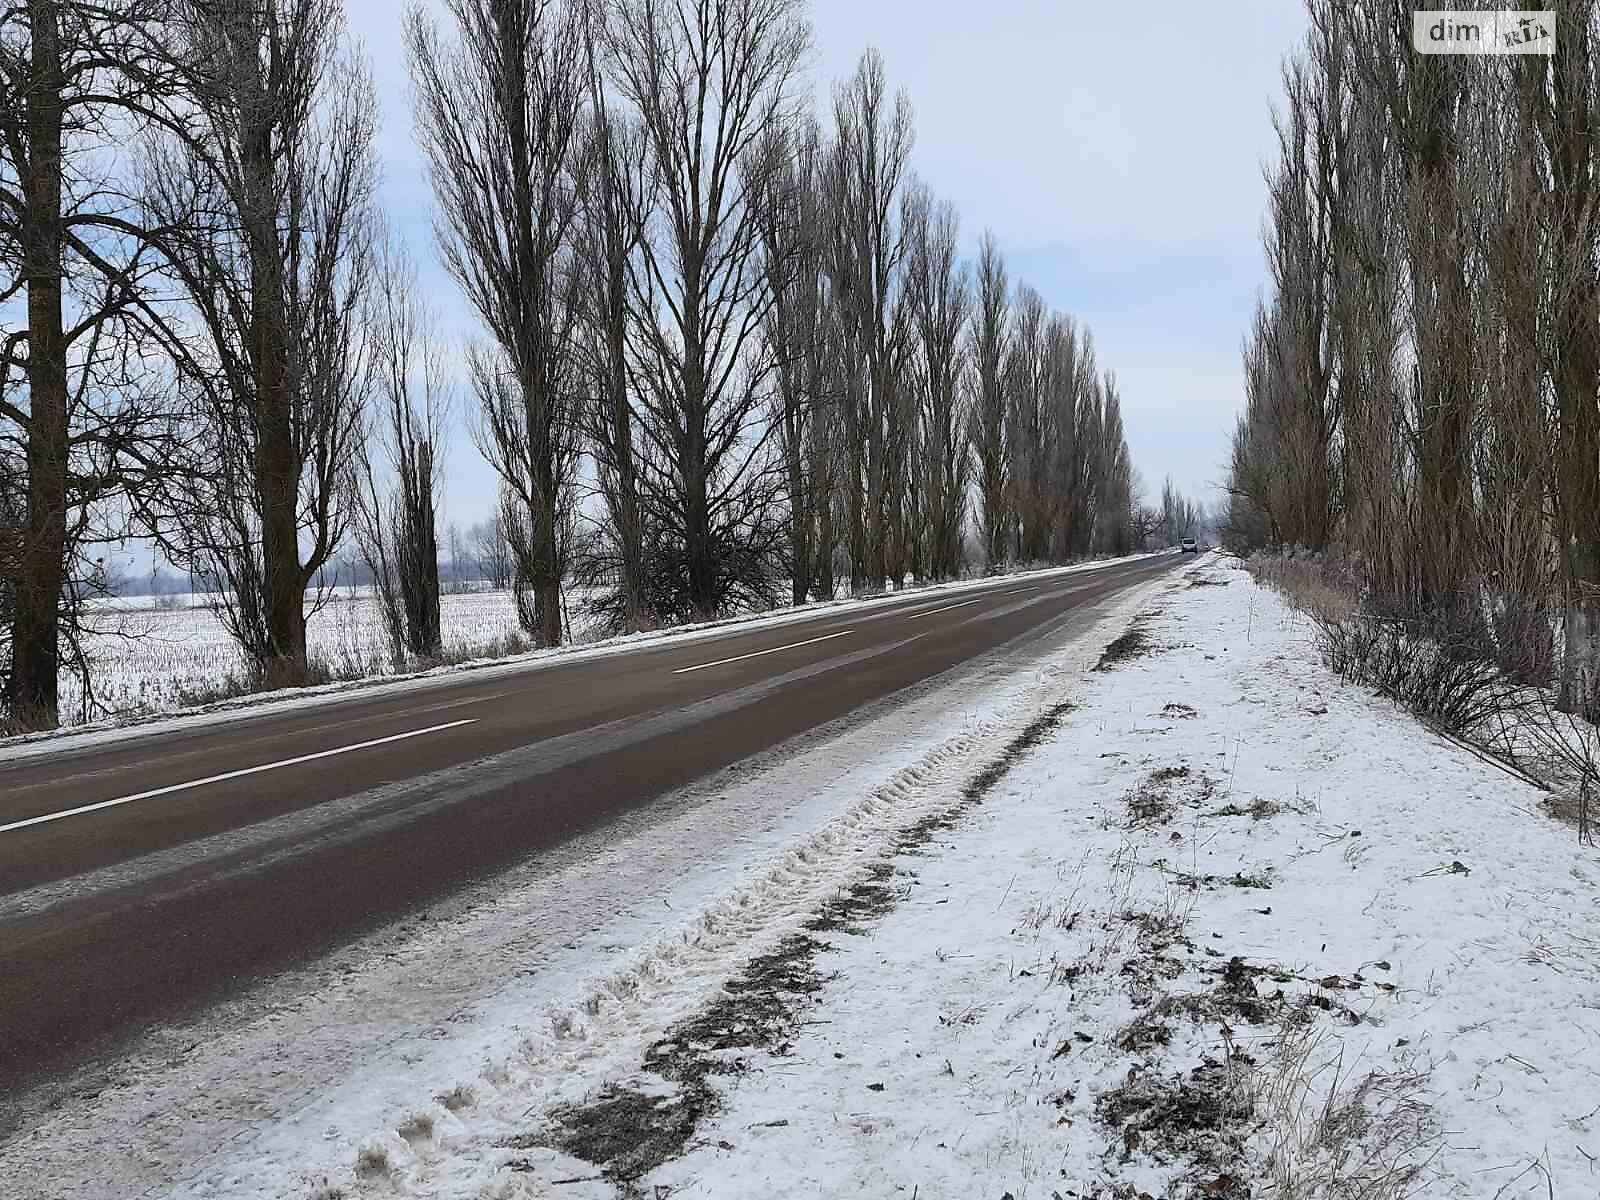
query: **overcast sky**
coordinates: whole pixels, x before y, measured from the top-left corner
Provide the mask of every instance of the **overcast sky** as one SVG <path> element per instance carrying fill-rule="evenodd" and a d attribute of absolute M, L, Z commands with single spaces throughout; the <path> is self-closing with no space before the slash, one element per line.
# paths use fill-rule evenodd
<path fill-rule="evenodd" d="M 1223 7 L 1178 0 L 1094 4 L 1065 0 L 813 0 L 814 48 L 811 69 L 820 106 L 868 45 L 882 51 L 892 84 L 908 91 L 917 115 L 913 168 L 939 193 L 957 203 L 969 249 L 986 227 L 995 231 L 1012 272 L 1093 330 L 1101 365 L 1115 370 L 1121 385 L 1127 438 L 1148 495 L 1170 474 L 1186 492 L 1209 501 L 1222 477 L 1233 419 L 1242 399 L 1238 348 L 1264 277 L 1259 234 L 1281 60 L 1302 36 L 1305 20 L 1296 0 L 1235 0 Z M 428 192 L 412 139 L 398 0 L 348 0 L 351 28 L 371 56 L 386 119 L 381 142 L 388 210 L 423 264 L 425 286 L 456 339 L 478 333 L 452 284 L 435 266 Z M 445 519 L 469 525 L 486 514 L 495 492 L 494 480 L 462 428 L 449 448 Z"/>

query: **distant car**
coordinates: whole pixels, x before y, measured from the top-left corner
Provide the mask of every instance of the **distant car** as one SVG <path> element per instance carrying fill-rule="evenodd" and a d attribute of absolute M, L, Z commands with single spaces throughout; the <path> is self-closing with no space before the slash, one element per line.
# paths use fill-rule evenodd
<path fill-rule="evenodd" d="M 1181 553 L 1198 553 L 1198 544 L 1195 538 L 1190 537 L 1182 539 L 1180 546 Z"/>

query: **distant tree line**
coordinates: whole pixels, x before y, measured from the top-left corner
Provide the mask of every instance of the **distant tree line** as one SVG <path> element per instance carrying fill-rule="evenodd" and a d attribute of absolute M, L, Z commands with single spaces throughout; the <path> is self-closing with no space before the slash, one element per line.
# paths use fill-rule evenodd
<path fill-rule="evenodd" d="M 1559 682 L 1564 703 L 1600 719 L 1600 208 L 1600 64 L 1595 0 L 1555 0 L 1555 54 L 1508 57 L 1419 56 L 1411 47 L 1412 6 L 1395 0 L 1310 0 L 1307 44 L 1286 64 L 1266 244 L 1273 285 L 1244 348 L 1247 406 L 1234 435 L 1227 533 L 1235 545 L 1339 548 L 1356 564 L 1371 608 L 1423 623 L 1457 646 L 1476 646 L 1523 679 Z"/>
<path fill-rule="evenodd" d="M 10 728 L 55 725 L 61 671 L 86 672 L 84 606 L 107 584 L 96 565 L 107 546 L 139 536 L 208 594 L 264 687 L 307 680 L 306 602 L 340 563 L 358 559 L 377 596 L 396 663 L 440 653 L 441 557 L 458 576 L 465 560 L 514 592 L 521 625 L 537 645 L 567 637 L 562 587 L 585 583 L 616 631 L 986 569 L 1132 550 L 1143 536 L 1116 381 L 1097 361 L 1090 332 L 1011 279 L 992 235 L 964 262 L 957 213 L 911 174 L 912 109 L 870 50 L 820 115 L 807 105 L 810 29 L 802 0 L 445 0 L 442 20 L 415 6 L 404 16 L 416 135 L 433 183 L 437 255 L 478 318 L 482 335 L 458 357 L 441 341 L 409 252 L 389 230 L 378 203 L 377 96 L 339 0 L 25 0 L 0 11 L 0 714 Z M 497 512 L 470 532 L 439 528 L 443 439 L 459 411 L 500 485 Z"/>

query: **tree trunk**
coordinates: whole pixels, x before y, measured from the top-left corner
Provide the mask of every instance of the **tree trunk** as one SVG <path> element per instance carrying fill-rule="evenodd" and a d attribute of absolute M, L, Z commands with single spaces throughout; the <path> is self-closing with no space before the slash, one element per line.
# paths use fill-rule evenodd
<path fill-rule="evenodd" d="M 1456 201 L 1457 147 L 1455 66 L 1439 56 L 1417 58 L 1414 104 L 1419 108 L 1412 214 L 1413 308 L 1417 325 L 1421 454 L 1419 488 L 1424 523 L 1420 549 L 1423 605 L 1463 616 L 1462 594 L 1469 567 L 1473 496 L 1467 479 L 1472 396 L 1468 377 L 1470 313 L 1464 272 L 1461 215 Z"/>
<path fill-rule="evenodd" d="M 609 280 L 610 309 L 607 314 L 607 397 L 611 466 L 615 474 L 615 507 L 624 627 L 628 633 L 642 630 L 646 616 L 644 566 L 643 527 L 637 472 L 633 446 L 632 412 L 627 373 L 627 353 L 626 258 L 618 254 L 611 266 Z"/>
<path fill-rule="evenodd" d="M 863 413 L 864 404 L 859 369 L 846 367 L 849 372 L 845 388 L 846 478 L 845 482 L 852 595 L 860 595 L 867 591 L 869 578 L 866 491 L 870 487 L 865 480 Z"/>
<path fill-rule="evenodd" d="M 1553 75 L 1550 154 L 1558 207 L 1559 261 L 1567 276 L 1558 295 L 1555 386 L 1557 405 L 1557 517 L 1566 577 L 1566 642 L 1560 698 L 1565 709 L 1600 717 L 1600 523 L 1600 360 L 1600 331 L 1595 323 L 1600 306 L 1600 270 L 1596 266 L 1597 228 L 1595 167 L 1589 29 L 1586 19 L 1574 19 L 1552 64 Z"/>
<path fill-rule="evenodd" d="M 250 333 L 255 392 L 255 484 L 259 492 L 267 642 L 258 665 L 270 686 L 291 686 L 303 683 L 307 672 L 304 592 L 309 579 L 300 561 L 298 539 L 299 459 L 296 453 L 292 417 L 293 400 L 282 249 L 279 244 L 271 113 L 248 95 L 240 108 L 248 124 L 241 139 L 243 194 L 242 216 L 250 260 Z M 240 85 L 252 92 L 260 87 L 253 78 Z"/>
<path fill-rule="evenodd" d="M 531 579 L 535 607 L 536 635 L 541 646 L 558 646 L 562 639 L 559 487 L 553 431 L 548 420 L 529 420 L 528 435 L 535 498 L 532 519 L 534 536 Z M 549 411 L 552 401 L 545 398 L 527 405 L 527 412 Z"/>
<path fill-rule="evenodd" d="M 29 7 L 32 84 L 27 100 L 26 119 L 31 169 L 25 182 L 26 210 L 23 218 L 24 270 L 27 286 L 30 410 L 27 441 L 28 499 L 13 629 L 13 658 L 7 698 L 12 715 L 31 728 L 50 728 L 58 724 L 59 610 L 64 581 L 68 431 L 68 387 L 62 308 L 62 102 L 63 80 L 58 7 L 54 0 L 33 0 Z"/>
<path fill-rule="evenodd" d="M 812 523 L 809 501 L 810 497 L 803 466 L 803 448 L 799 443 L 798 423 L 791 414 L 786 414 L 787 425 L 785 451 L 790 500 L 791 564 L 792 569 L 791 598 L 793 604 L 799 605 L 805 602 L 813 573 L 812 554 Z M 804 399 L 793 399 L 787 402 L 792 407 L 804 403 Z"/>
<path fill-rule="evenodd" d="M 816 538 L 813 550 L 813 592 L 819 599 L 831 601 L 835 598 L 834 554 L 836 539 L 834 520 L 834 484 L 840 469 L 832 457 L 837 453 L 839 439 L 836 413 L 831 404 L 813 415 L 813 432 L 810 447 L 811 459 L 809 484 L 812 489 L 812 506 L 816 519 Z"/>
<path fill-rule="evenodd" d="M 410 654 L 422 658 L 438 658 L 442 649 L 442 637 L 435 505 L 433 497 L 433 452 L 431 443 L 424 439 L 403 450 L 401 473 L 402 502 L 405 506 L 404 520 L 400 523 L 399 570 L 405 617 L 406 648 Z"/>
<path fill-rule="evenodd" d="M 886 465 L 884 422 L 886 418 L 883 393 L 885 382 L 879 370 L 875 368 L 870 372 L 869 385 L 872 394 L 867 398 L 866 479 L 867 498 L 864 572 L 870 592 L 883 590 L 886 573 L 888 482 Z"/>

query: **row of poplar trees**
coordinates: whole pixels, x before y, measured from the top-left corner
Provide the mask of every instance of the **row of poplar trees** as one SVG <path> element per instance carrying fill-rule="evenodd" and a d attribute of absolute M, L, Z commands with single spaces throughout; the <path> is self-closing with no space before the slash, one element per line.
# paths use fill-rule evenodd
<path fill-rule="evenodd" d="M 546 645 L 562 637 L 561 583 L 572 576 L 597 586 L 597 605 L 619 631 L 775 602 L 833 595 L 845 578 L 858 594 L 907 577 L 948 578 L 962 571 L 974 496 L 986 563 L 1126 548 L 1133 486 L 1114 380 L 1098 372 L 1090 339 L 1027 288 L 1013 288 L 992 238 L 983 242 L 975 278 L 960 255 L 958 215 L 908 172 L 914 134 L 909 99 L 891 93 L 875 51 L 836 89 L 826 121 L 812 111 L 802 67 L 810 45 L 805 6 L 797 0 L 619 0 L 603 5 L 450 0 L 447 30 L 415 11 L 407 22 L 420 140 L 431 168 L 443 258 L 492 336 L 472 357 L 473 388 L 483 413 L 477 441 L 499 475 L 523 622 Z"/>
<path fill-rule="evenodd" d="M 1244 348 L 1248 403 L 1233 442 L 1229 537 L 1242 546 L 1337 547 L 1355 563 L 1372 609 L 1422 623 L 1460 647 L 1477 646 L 1523 679 L 1559 683 L 1564 704 L 1600 717 L 1600 62 L 1595 0 L 1549 0 L 1537 7 L 1555 10 L 1554 55 L 1421 56 L 1412 49 L 1412 8 L 1401 0 L 1310 0 L 1308 41 L 1286 66 L 1266 244 L 1273 286 Z"/>
<path fill-rule="evenodd" d="M 441 650 L 436 500 L 444 436 L 459 407 L 496 478 L 519 618 L 538 645 L 565 637 L 564 584 L 588 583 L 607 622 L 619 631 L 793 599 L 956 575 L 966 567 L 1130 549 L 1133 482 L 1114 378 L 1098 369 L 1089 334 L 1010 279 L 992 237 L 965 263 L 956 214 L 911 176 L 912 111 L 870 51 L 821 118 L 808 105 L 809 24 L 803 0 L 450 0 L 403 14 L 416 136 L 433 188 L 437 256 L 477 317 L 482 335 L 460 354 L 442 343 L 409 254 L 387 227 L 379 202 L 378 99 L 339 0 L 23 0 L 0 11 L 0 654 L 7 724 L 54 725 L 61 671 L 92 676 L 93 603 L 107 546 L 141 535 L 217 593 L 220 615 L 263 685 L 307 680 L 307 593 L 352 543 L 371 570 L 397 662 Z"/>

